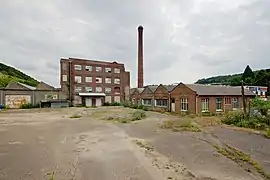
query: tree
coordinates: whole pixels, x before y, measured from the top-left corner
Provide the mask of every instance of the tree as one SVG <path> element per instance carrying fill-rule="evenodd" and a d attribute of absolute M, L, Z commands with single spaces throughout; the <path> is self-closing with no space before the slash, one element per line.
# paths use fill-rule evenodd
<path fill-rule="evenodd" d="M 254 74 L 252 70 L 248 64 L 245 69 L 243 74 L 242 75 L 242 79 L 245 83 L 247 79 L 249 82 L 250 80 L 250 79 L 253 80 L 254 78 Z M 251 78 L 249 79 L 247 78 Z"/>

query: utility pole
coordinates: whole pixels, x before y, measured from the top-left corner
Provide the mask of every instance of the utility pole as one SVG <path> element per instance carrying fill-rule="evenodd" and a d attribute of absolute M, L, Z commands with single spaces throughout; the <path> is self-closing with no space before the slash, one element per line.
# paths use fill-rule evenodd
<path fill-rule="evenodd" d="M 241 90 L 243 105 L 244 113 L 245 117 L 247 115 L 246 104 L 245 96 L 244 89 L 244 83 L 242 79 L 241 84 Z"/>

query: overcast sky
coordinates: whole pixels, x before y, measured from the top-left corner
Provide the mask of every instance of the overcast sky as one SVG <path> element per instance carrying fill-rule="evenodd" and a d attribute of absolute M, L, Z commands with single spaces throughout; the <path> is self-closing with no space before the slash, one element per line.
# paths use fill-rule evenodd
<path fill-rule="evenodd" d="M 248 63 L 253 69 L 270 68 L 270 0 L 131 0 L 46 0 L 42 1 L 32 0 L 0 0 L 0 61 L 17 68 L 29 75 L 58 87 L 59 83 L 59 66 L 61 57 L 74 57 L 113 61 L 114 60 L 125 63 L 127 70 L 131 71 L 131 85 L 136 87 L 137 71 L 137 25 L 144 25 L 144 62 L 145 84 L 166 84 L 178 82 L 192 83 L 200 78 L 223 74 L 242 72 Z"/>

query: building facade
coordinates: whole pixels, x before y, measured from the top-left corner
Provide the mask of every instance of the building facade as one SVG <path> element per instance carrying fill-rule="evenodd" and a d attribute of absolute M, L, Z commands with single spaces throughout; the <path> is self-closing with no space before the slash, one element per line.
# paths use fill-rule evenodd
<path fill-rule="evenodd" d="M 180 83 L 177 85 L 168 85 L 150 86 L 146 86 L 139 96 L 137 93 L 131 94 L 131 98 L 136 98 L 140 97 L 140 101 L 143 105 L 152 109 L 160 110 L 161 109 L 174 112 L 181 113 L 201 114 L 204 113 L 220 113 L 234 110 L 243 109 L 243 102 L 241 90 L 241 87 L 240 87 L 209 85 L 191 84 L 186 84 Z M 257 95 L 247 89 L 245 89 L 244 92 L 246 99 L 247 104 L 250 99 L 255 97 Z"/>
<path fill-rule="evenodd" d="M 97 106 L 101 106 L 105 102 L 119 102 L 123 101 L 127 99 L 129 95 L 130 81 L 130 73 L 125 70 L 124 64 L 115 62 L 110 62 L 98 61 L 82 59 L 72 58 L 66 59 L 60 59 L 60 71 L 61 77 L 60 81 L 62 92 L 66 94 L 74 105 Z"/>
<path fill-rule="evenodd" d="M 40 102 L 43 101 L 64 99 L 68 98 L 63 94 L 62 94 L 60 90 L 53 87 L 43 82 L 40 82 L 37 87 L 35 87 L 29 86 L 25 84 L 17 82 L 11 82 L 4 88 L 0 89 L 0 104 L 4 105 L 8 108 L 19 108 L 23 104 L 27 104 L 29 103 L 35 105 L 42 103 Z"/>

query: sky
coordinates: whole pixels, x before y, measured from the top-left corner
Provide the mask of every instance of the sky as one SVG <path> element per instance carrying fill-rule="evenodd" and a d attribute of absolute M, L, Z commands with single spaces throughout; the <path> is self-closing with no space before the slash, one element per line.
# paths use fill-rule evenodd
<path fill-rule="evenodd" d="M 270 68 L 270 0 L 264 0 L 146 0 L 47 0 L 43 1 L 31 0 L 1 0 L 0 5 L 0 62 L 15 67 L 38 80 L 46 82 L 57 87 L 60 86 L 59 68 L 60 64 L 60 58 L 72 57 L 121 62 L 125 64 L 126 70 L 131 71 L 131 86 L 135 88 L 137 79 L 137 27 L 141 24 L 144 28 L 144 84 L 169 84 L 178 82 L 193 83 L 199 79 L 205 77 L 243 72 L 248 63 L 252 69 Z"/>

